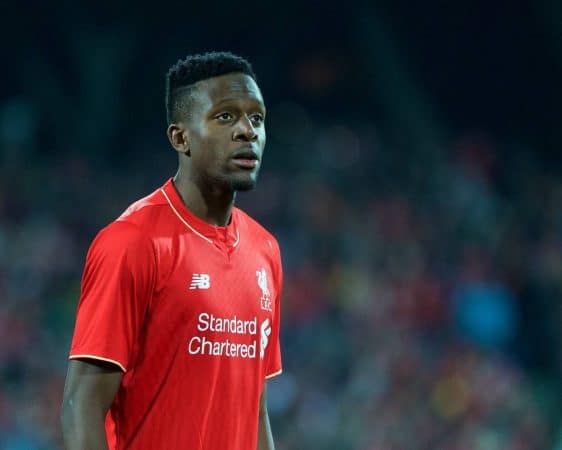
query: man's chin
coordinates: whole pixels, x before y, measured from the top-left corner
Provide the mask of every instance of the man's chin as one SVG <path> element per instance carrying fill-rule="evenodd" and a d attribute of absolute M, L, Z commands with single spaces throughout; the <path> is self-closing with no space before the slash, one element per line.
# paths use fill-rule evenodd
<path fill-rule="evenodd" d="M 250 191 L 254 189 L 256 185 L 256 180 L 254 179 L 251 179 L 247 180 L 234 180 L 231 184 L 232 189 L 235 191 Z"/>
<path fill-rule="evenodd" d="M 237 174 L 231 177 L 229 181 L 230 186 L 233 191 L 248 191 L 252 190 L 256 187 L 257 181 L 257 173 L 247 173 L 245 174 Z"/>
<path fill-rule="evenodd" d="M 213 178 L 211 177 L 207 178 L 207 185 L 212 186 L 219 187 L 231 191 L 248 191 L 252 190 L 256 187 L 257 181 L 257 174 L 247 174 L 232 174 L 228 176 L 225 176 Z"/>

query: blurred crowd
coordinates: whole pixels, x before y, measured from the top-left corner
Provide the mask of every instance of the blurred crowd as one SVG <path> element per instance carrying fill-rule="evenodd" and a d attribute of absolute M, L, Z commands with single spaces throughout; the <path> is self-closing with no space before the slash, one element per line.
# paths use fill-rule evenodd
<path fill-rule="evenodd" d="M 270 411 L 278 450 L 562 450 L 562 178 L 529 148 L 476 133 L 454 136 L 439 144 L 416 147 L 381 134 L 375 122 L 331 123 L 318 121 L 298 104 L 280 104 L 271 106 L 265 162 L 256 192 L 239 194 L 237 204 L 258 219 L 280 239 L 285 275 L 282 334 L 284 374 L 270 381 Z M 98 229 L 116 217 L 128 204 L 158 187 L 174 172 L 175 160 L 164 139 L 139 130 L 132 158 L 118 159 L 118 147 L 99 155 L 84 151 L 80 142 L 45 141 L 40 121 L 30 104 L 21 99 L 0 105 L 0 449 L 5 450 L 60 450 L 59 411 L 82 266 L 87 248 Z"/>

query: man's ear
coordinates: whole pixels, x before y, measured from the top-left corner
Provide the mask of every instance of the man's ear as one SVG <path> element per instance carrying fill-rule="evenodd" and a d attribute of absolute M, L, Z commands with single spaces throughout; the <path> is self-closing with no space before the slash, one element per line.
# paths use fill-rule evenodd
<path fill-rule="evenodd" d="M 189 137 L 189 133 L 187 129 L 181 124 L 172 123 L 168 126 L 167 131 L 167 135 L 170 143 L 175 150 L 180 153 L 190 156 Z"/>

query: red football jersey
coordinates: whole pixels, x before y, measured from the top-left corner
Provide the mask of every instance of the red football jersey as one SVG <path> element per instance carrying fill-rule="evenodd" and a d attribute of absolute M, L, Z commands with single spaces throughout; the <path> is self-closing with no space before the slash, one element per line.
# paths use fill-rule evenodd
<path fill-rule="evenodd" d="M 279 248 L 275 238 L 241 210 L 233 207 L 231 223 L 225 227 L 214 226 L 193 215 L 185 206 L 170 179 L 162 188 L 132 205 L 115 221 L 101 231 L 92 243 L 87 256 L 70 358 L 87 358 L 111 361 L 126 373 L 106 419 L 106 429 L 110 448 L 117 450 L 177 449 L 202 450 L 249 450 L 256 449 L 259 405 L 264 380 L 281 372 L 279 335 L 282 276 Z"/>

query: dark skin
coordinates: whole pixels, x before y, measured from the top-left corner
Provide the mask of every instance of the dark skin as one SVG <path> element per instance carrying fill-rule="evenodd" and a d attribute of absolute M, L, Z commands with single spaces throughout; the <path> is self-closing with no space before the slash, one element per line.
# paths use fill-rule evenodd
<path fill-rule="evenodd" d="M 196 83 L 190 104 L 190 113 L 168 126 L 167 133 L 170 143 L 179 156 L 179 166 L 173 182 L 181 197 L 192 213 L 209 223 L 219 226 L 228 225 L 237 190 L 251 190 L 256 183 L 266 139 L 264 121 L 266 112 L 261 92 L 252 78 L 239 72 L 216 77 Z M 92 359 L 70 360 L 65 385 L 61 421 L 66 450 L 107 450 L 107 445 L 104 424 L 106 415 L 121 384 L 123 373 L 119 366 Z M 267 409 L 266 387 L 264 383 L 259 409 L 258 443 L 257 450 L 273 450 L 274 446 Z"/>
<path fill-rule="evenodd" d="M 64 391 L 61 419 L 62 429 L 65 446 L 68 450 L 80 449 L 87 450 L 104 450 L 108 449 L 104 423 L 108 411 L 121 383 L 123 373 L 120 368 L 115 365 L 95 360 L 70 360 L 68 368 Z"/>
<path fill-rule="evenodd" d="M 253 188 L 256 183 L 266 138 L 264 122 L 266 112 L 260 90 L 252 78 L 241 74 L 229 74 L 196 83 L 198 88 L 193 95 L 193 102 L 190 116 L 181 121 L 169 125 L 167 132 L 170 143 L 179 155 L 179 168 L 174 180 L 174 184 L 190 211 L 207 222 L 221 226 L 228 223 L 237 190 L 247 190 Z M 235 161 L 237 156 L 251 157 L 250 152 L 258 159 L 255 168 L 242 168 Z"/>

